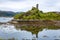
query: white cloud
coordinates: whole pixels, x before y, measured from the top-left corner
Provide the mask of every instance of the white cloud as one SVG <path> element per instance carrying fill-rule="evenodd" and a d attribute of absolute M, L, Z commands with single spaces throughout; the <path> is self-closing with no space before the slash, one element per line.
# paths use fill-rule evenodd
<path fill-rule="evenodd" d="M 31 7 L 36 5 L 38 2 L 39 6 L 39 9 L 45 11 L 60 11 L 60 0 L 1 0 L 0 3 L 0 10 L 13 11 L 25 11 L 31 9 Z"/>

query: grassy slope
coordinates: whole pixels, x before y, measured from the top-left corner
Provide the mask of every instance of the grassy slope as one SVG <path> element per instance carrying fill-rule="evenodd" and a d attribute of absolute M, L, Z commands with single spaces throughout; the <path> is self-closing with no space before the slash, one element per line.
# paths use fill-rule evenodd
<path fill-rule="evenodd" d="M 60 20 L 60 14 L 58 14 L 55 12 L 50 12 L 44 13 L 38 9 L 34 7 L 32 9 L 27 11 L 28 12 L 21 12 L 21 13 L 14 16 L 15 19 L 19 19 L 28 20 L 33 19 L 46 20 Z"/>

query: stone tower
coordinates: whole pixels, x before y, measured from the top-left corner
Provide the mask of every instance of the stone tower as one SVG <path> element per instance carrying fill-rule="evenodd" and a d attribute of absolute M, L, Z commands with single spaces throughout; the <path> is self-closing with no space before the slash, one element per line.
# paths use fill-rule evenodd
<path fill-rule="evenodd" d="M 36 8 L 38 9 L 39 4 L 36 4 Z"/>

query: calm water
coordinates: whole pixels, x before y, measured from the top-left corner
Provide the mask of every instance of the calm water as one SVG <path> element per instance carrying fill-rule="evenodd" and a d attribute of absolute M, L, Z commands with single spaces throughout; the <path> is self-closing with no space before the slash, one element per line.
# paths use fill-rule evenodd
<path fill-rule="evenodd" d="M 0 17 L 0 22 L 7 22 L 13 19 L 13 17 L 9 18 L 11 17 Z"/>
<path fill-rule="evenodd" d="M 15 38 L 15 40 L 26 40 L 24 39 L 29 40 L 35 39 L 38 40 L 60 40 L 60 29 L 59 28 L 55 29 L 57 28 L 50 28 L 52 27 L 48 28 L 43 28 L 31 27 L 32 29 L 30 29 L 28 25 L 28 27 L 21 27 L 17 28 L 16 25 L 10 24 L 4 24 L 0 25 L 0 38 L 8 40 L 7 39 Z M 12 19 L 13 18 L 8 18 L 0 17 L 0 22 L 6 22 Z M 33 29 L 33 28 L 34 28 L 35 29 Z"/>

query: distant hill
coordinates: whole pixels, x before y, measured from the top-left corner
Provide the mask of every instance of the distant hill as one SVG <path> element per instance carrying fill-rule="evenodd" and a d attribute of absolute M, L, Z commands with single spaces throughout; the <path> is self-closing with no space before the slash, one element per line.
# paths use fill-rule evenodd
<path fill-rule="evenodd" d="M 17 13 L 10 11 L 0 11 L 0 18 L 1 16 L 6 17 L 11 17 L 17 14 Z"/>

